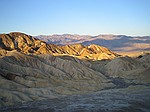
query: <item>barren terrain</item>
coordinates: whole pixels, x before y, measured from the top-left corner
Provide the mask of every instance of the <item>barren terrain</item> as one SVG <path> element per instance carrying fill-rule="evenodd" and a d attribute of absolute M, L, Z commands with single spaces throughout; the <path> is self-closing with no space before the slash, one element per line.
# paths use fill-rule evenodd
<path fill-rule="evenodd" d="M 149 112 L 150 110 L 150 54 L 147 52 L 134 53 L 137 55 L 132 56 L 128 54 L 129 56 L 121 55 L 112 51 L 105 47 L 93 44 L 88 46 L 80 44 L 67 45 L 61 46 L 47 43 L 43 41 L 37 39 L 29 35 L 17 32 L 7 34 L 1 34 L 0 37 L 0 111 L 13 112 L 22 112 L 26 111 L 33 112 L 39 112 L 43 111 L 50 112 L 127 112 L 125 111 L 134 112 Z"/>

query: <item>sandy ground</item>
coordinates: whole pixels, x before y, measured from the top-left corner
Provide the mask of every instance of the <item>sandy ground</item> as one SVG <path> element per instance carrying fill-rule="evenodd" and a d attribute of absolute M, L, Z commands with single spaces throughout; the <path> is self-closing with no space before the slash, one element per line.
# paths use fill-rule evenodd
<path fill-rule="evenodd" d="M 41 101 L 30 102 L 22 104 L 20 104 L 16 106 L 8 107 L 4 107 L 0 109 L 0 111 L 9 112 L 149 112 L 150 110 L 150 87 L 148 86 L 141 85 L 137 85 L 135 86 L 130 86 L 126 88 L 114 89 L 103 90 L 98 92 L 91 93 L 82 95 L 74 95 L 63 97 L 51 99 L 49 99 Z"/>

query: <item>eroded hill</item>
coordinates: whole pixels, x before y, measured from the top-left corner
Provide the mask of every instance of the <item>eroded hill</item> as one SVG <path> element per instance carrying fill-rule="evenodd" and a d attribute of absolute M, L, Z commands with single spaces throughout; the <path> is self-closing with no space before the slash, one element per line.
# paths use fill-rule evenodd
<path fill-rule="evenodd" d="M 58 55 L 67 55 L 76 57 L 82 59 L 100 60 L 103 59 L 112 59 L 118 56 L 117 54 L 104 47 L 92 44 L 93 45 L 88 46 L 84 46 L 80 44 L 69 45 L 61 46 L 56 45 L 52 44 L 48 44 L 45 42 L 37 39 L 31 36 L 21 33 L 13 32 L 15 33 L 5 34 L 0 34 L 0 41 L 1 45 L 0 47 L 3 51 L 4 50 L 3 52 L 1 50 L 1 53 L 6 53 L 5 52 L 5 50 L 11 51 L 12 50 L 16 50 L 19 52 L 21 52 L 27 54 L 49 54 L 57 56 Z"/>
<path fill-rule="evenodd" d="M 46 42 L 36 39 L 31 36 L 21 33 L 12 33 L 8 34 L 1 34 L 0 37 L 0 98 L 0 106 L 18 105 L 18 103 L 22 103 L 31 101 L 44 100 L 42 103 L 49 105 L 44 103 L 48 102 L 52 104 L 51 100 L 45 102 L 46 99 L 53 99 L 54 103 L 53 102 L 54 107 L 65 108 L 57 106 L 61 103 L 68 107 L 69 105 L 66 98 L 61 98 L 69 95 L 82 94 L 81 96 L 69 96 L 71 103 L 74 107 L 72 108 L 79 108 L 73 105 L 76 99 L 71 99 L 78 97 L 85 100 L 82 102 L 79 101 L 79 104 L 89 102 L 95 105 L 95 107 L 84 107 L 91 109 L 102 109 L 104 104 L 108 105 L 107 101 L 110 101 L 110 111 L 115 106 L 117 108 L 121 108 L 124 106 L 124 102 L 127 103 L 127 109 L 131 102 L 137 102 L 142 101 L 147 110 L 147 103 L 150 99 L 149 93 L 150 83 L 150 54 L 144 54 L 136 58 L 126 57 L 120 57 L 115 53 L 104 47 L 95 45 L 84 46 L 80 44 L 60 46 L 51 44 L 47 44 Z M 91 96 L 94 95 L 88 100 L 87 93 Z M 101 94 L 103 97 L 103 101 L 99 103 L 97 102 L 101 101 Z M 114 99 L 117 103 L 113 103 L 113 97 Z M 128 96 L 132 93 L 132 98 Z M 119 102 L 123 105 L 117 105 Z M 66 100 L 62 103 L 62 99 Z M 108 106 L 104 106 L 105 110 Z M 60 97 L 61 101 L 59 102 L 58 101 Z M 139 95 L 141 98 L 137 99 Z M 37 106 L 38 109 L 38 104 L 34 104 Z M 111 96 L 107 96 L 108 93 Z M 126 95 L 127 99 L 124 99 Z M 29 106 L 28 107 L 32 106 L 32 104 Z M 113 95 L 117 94 L 117 96 Z M 117 99 L 119 97 L 119 101 Z M 111 100 L 107 99 L 110 98 Z"/>

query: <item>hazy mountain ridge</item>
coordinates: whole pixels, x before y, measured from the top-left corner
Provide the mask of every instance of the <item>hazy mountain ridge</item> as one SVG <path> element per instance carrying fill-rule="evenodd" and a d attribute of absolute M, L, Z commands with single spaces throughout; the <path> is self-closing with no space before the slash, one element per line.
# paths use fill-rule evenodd
<path fill-rule="evenodd" d="M 37 38 L 45 41 L 49 43 L 52 43 L 60 45 L 75 44 L 80 43 L 84 45 L 88 45 L 95 44 L 104 46 L 114 51 L 135 51 L 150 50 L 150 36 L 135 36 L 117 35 L 100 35 L 96 36 L 84 35 L 77 35 L 65 34 L 63 35 L 54 35 L 46 36 L 42 35 L 38 36 L 34 36 Z"/>

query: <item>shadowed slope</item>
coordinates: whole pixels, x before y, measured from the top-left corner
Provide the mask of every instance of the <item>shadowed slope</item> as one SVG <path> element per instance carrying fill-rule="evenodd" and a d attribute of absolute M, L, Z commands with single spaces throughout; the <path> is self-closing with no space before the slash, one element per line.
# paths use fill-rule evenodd
<path fill-rule="evenodd" d="M 1 83 L 0 96 L 6 98 L 6 101 L 1 101 L 2 106 L 3 105 L 9 105 L 17 102 L 37 100 L 55 97 L 59 95 L 71 94 L 80 93 L 85 93 L 91 91 L 96 91 L 110 87 L 114 86 L 104 75 L 100 73 L 95 71 L 88 67 L 70 60 L 65 60 L 58 57 L 56 57 L 49 55 L 37 55 L 39 56 L 27 55 L 23 54 L 16 51 L 7 51 L 7 53 L 3 58 L 3 55 L 0 59 L 0 71 L 1 75 L 0 80 Z M 9 95 L 9 97 L 6 96 Z"/>
<path fill-rule="evenodd" d="M 120 57 L 113 60 L 109 62 L 105 65 L 106 69 L 106 74 L 112 77 L 115 77 L 124 79 L 127 83 L 142 84 L 150 84 L 150 74 L 149 76 L 150 68 L 150 60 L 149 62 L 150 55 L 148 54 L 144 55 L 143 57 L 135 59 L 136 58 L 124 57 Z"/>

